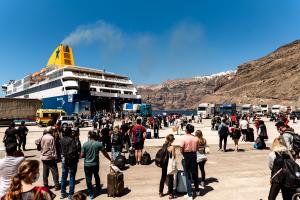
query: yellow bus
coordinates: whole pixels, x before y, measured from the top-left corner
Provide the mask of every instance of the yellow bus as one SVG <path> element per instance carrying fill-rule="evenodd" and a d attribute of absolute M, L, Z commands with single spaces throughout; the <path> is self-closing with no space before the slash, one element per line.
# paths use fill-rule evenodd
<path fill-rule="evenodd" d="M 67 113 L 63 110 L 59 109 L 38 109 L 36 115 L 36 120 L 37 124 L 43 126 L 47 125 L 50 120 L 53 120 L 55 124 L 57 120 L 60 116 L 65 116 L 66 114 Z"/>

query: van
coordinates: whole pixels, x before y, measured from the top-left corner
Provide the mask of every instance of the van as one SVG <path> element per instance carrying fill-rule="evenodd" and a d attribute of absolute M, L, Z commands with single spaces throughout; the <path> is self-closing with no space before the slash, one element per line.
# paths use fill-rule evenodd
<path fill-rule="evenodd" d="M 53 120 L 55 124 L 57 120 L 60 116 L 65 116 L 66 114 L 67 113 L 63 110 L 57 109 L 38 109 L 36 115 L 36 121 L 38 125 L 42 126 L 46 126 L 50 120 Z"/>

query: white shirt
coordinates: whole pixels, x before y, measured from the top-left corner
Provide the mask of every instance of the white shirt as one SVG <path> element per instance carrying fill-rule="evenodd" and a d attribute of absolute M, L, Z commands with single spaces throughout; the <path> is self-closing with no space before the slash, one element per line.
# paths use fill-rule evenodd
<path fill-rule="evenodd" d="M 11 178 L 17 174 L 18 167 L 25 158 L 23 157 L 19 157 L 7 156 L 2 159 L 0 159 L 0 198 L 5 195 L 9 187 L 11 182 Z"/>
<path fill-rule="evenodd" d="M 248 127 L 248 121 L 246 120 L 241 120 L 240 123 L 240 128 L 243 129 L 247 129 Z"/>

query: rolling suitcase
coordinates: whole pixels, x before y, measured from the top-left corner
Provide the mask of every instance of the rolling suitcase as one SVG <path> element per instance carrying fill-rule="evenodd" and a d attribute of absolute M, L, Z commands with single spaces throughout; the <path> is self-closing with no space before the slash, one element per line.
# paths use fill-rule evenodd
<path fill-rule="evenodd" d="M 120 154 L 121 155 L 118 155 L 114 161 L 115 166 L 116 166 L 120 169 L 122 170 L 125 169 L 126 160 L 125 156 Z"/>
<path fill-rule="evenodd" d="M 118 196 L 123 193 L 124 187 L 124 176 L 122 172 L 116 172 L 111 168 L 110 172 L 107 176 L 107 193 L 108 197 L 111 196 L 113 197 Z"/>
<path fill-rule="evenodd" d="M 178 170 L 177 175 L 177 182 L 176 180 L 177 184 L 176 191 L 179 193 L 187 193 L 186 177 L 184 173 L 184 171 L 180 170 Z"/>
<path fill-rule="evenodd" d="M 151 139 L 151 129 L 147 129 L 146 132 L 146 139 Z"/>

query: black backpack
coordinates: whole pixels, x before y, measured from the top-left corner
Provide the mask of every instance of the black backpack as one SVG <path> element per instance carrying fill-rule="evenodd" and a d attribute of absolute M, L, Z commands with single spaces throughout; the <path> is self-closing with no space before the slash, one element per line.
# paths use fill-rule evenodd
<path fill-rule="evenodd" d="M 142 156 L 141 160 L 141 164 L 143 165 L 147 165 L 151 164 L 151 158 L 150 154 L 145 151 Z"/>
<path fill-rule="evenodd" d="M 167 147 L 164 145 L 161 149 L 160 148 L 156 154 L 155 158 L 155 162 L 156 166 L 157 166 L 161 168 L 165 165 L 167 158 Z"/>
<path fill-rule="evenodd" d="M 128 163 L 133 166 L 134 165 L 136 164 L 135 151 L 132 149 L 130 150 L 129 151 Z"/>
<path fill-rule="evenodd" d="M 65 162 L 67 163 L 71 161 L 77 160 L 79 157 L 78 151 L 78 147 L 76 141 L 73 139 L 71 143 L 68 147 L 64 148 L 65 152 L 63 152 L 64 154 Z"/>
<path fill-rule="evenodd" d="M 293 188 L 295 189 L 300 187 L 300 167 L 294 160 L 290 159 L 284 159 L 284 164 L 282 169 L 285 176 L 284 177 L 283 181 L 283 185 L 288 188 Z"/>
<path fill-rule="evenodd" d="M 121 168 L 121 170 L 125 168 L 126 160 L 125 156 L 121 155 L 118 155 L 114 161 L 115 166 L 117 166 L 120 170 Z"/>
<path fill-rule="evenodd" d="M 221 130 L 220 128 L 219 135 L 221 136 L 225 136 L 229 134 L 229 130 L 227 126 L 225 126 L 221 125 Z"/>
<path fill-rule="evenodd" d="M 295 133 L 291 135 L 293 135 L 293 143 L 292 147 L 294 151 L 298 154 L 300 151 L 300 135 L 299 135 Z"/>

